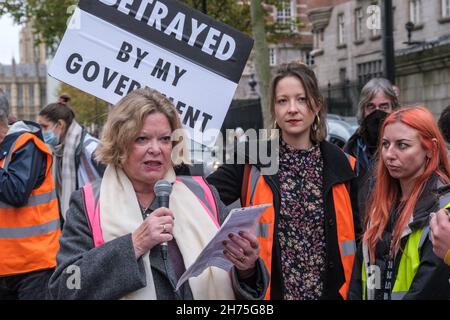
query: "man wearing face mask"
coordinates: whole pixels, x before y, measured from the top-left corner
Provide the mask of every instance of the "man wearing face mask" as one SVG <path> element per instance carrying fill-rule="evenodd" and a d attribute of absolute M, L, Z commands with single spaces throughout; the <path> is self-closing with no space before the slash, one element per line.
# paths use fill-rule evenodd
<path fill-rule="evenodd" d="M 396 93 L 393 86 L 387 79 L 379 78 L 374 78 L 367 83 L 362 89 L 358 106 L 358 112 L 357 116 L 360 126 L 344 147 L 344 151 L 357 159 L 355 170 L 357 177 L 356 182 L 358 186 L 358 206 L 362 217 L 364 216 L 366 203 L 374 182 L 372 172 L 375 166 L 373 159 L 375 158 L 379 138 L 379 134 L 381 126 L 388 114 L 392 112 L 400 106 Z"/>
<path fill-rule="evenodd" d="M 45 299 L 47 290 L 47 284 L 56 264 L 56 254 L 59 248 L 60 228 L 58 206 L 54 183 L 51 173 L 52 157 L 49 149 L 44 142 L 39 126 L 35 123 L 27 121 L 19 121 L 8 127 L 8 110 L 0 105 L 0 249 L 0 300 L 19 299 Z"/>

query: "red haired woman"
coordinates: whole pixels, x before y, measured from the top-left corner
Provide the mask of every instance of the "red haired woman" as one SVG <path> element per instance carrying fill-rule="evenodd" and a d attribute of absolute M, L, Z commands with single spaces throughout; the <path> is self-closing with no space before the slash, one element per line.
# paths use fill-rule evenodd
<path fill-rule="evenodd" d="M 450 277 L 450 268 L 433 253 L 432 243 L 429 239 L 429 213 L 439 210 L 439 198 L 444 196 L 440 190 L 450 182 L 450 168 L 445 142 L 432 115 L 425 107 L 398 110 L 388 116 L 381 129 L 381 141 L 375 188 L 368 207 L 366 228 L 354 267 L 349 295 L 349 299 L 386 300 L 409 299 L 450 299 L 450 287 L 448 282 Z"/>

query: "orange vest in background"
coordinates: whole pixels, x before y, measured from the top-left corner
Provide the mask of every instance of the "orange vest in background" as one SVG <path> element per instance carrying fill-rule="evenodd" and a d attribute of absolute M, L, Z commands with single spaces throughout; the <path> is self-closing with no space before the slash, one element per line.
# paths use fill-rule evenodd
<path fill-rule="evenodd" d="M 245 165 L 244 176 L 244 184 L 248 181 L 246 188 L 243 192 L 245 199 L 243 206 L 250 206 L 268 203 L 273 205 L 267 208 L 260 217 L 258 228 L 256 235 L 260 245 L 260 256 L 263 260 L 267 268 L 271 279 L 273 242 L 275 218 L 273 192 L 262 176 L 257 168 L 249 165 Z M 341 287 L 339 292 L 343 299 L 346 299 L 351 277 L 356 250 L 353 214 L 349 193 L 346 184 L 341 183 L 333 186 L 332 191 L 336 217 L 337 233 L 341 260 L 345 278 L 345 282 Z M 347 156 L 353 170 L 356 162 L 353 157 Z M 270 283 L 264 299 L 270 300 Z"/>
<path fill-rule="evenodd" d="M 7 155 L 0 162 L 0 166 L 6 170 L 14 157 L 14 153 L 31 140 L 46 156 L 46 173 L 43 183 L 37 188 L 32 191 L 27 203 L 20 207 L 15 207 L 0 201 L 0 276 L 3 276 L 26 273 L 33 271 L 52 268 L 56 266 L 56 255 L 59 248 L 60 226 L 58 202 L 54 183 L 51 173 L 52 157 L 50 151 L 44 142 L 31 133 L 24 133 L 15 141 Z"/>

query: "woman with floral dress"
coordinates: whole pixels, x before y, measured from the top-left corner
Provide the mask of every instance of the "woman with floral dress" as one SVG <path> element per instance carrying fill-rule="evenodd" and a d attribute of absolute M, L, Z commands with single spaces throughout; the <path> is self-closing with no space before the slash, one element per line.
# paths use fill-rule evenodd
<path fill-rule="evenodd" d="M 245 153 L 245 164 L 225 164 L 207 178 L 218 190 L 222 201 L 229 204 L 240 198 L 243 206 L 271 203 L 260 219 L 257 233 L 261 248 L 260 253 L 271 275 L 270 287 L 266 295 L 266 299 L 308 300 L 325 299 L 346 299 L 355 253 L 355 240 L 360 228 L 360 223 L 356 209 L 356 189 L 351 187 L 355 177 L 353 169 L 355 161 L 336 146 L 326 142 L 325 105 L 319 91 L 317 81 L 314 72 L 302 63 L 292 62 L 280 66 L 272 82 L 270 105 L 270 109 L 273 120 L 273 129 L 278 129 L 278 135 L 267 142 L 269 147 L 276 144 L 276 148 L 269 151 L 278 166 L 278 170 L 273 174 L 265 174 L 264 168 L 268 166 L 258 157 Z M 245 150 L 251 150 L 252 146 L 247 144 Z"/>

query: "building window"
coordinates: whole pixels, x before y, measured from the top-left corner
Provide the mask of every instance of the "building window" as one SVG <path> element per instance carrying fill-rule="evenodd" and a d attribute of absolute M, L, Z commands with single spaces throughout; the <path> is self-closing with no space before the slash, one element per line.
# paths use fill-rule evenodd
<path fill-rule="evenodd" d="M 269 62 L 270 66 L 275 66 L 277 63 L 276 48 L 269 48 Z"/>
<path fill-rule="evenodd" d="M 377 60 L 375 61 L 367 62 L 365 63 L 357 64 L 357 70 L 358 82 L 360 86 L 362 86 L 366 84 L 370 79 L 383 76 L 382 69 L 382 60 Z"/>
<path fill-rule="evenodd" d="M 359 8 L 355 10 L 355 41 L 359 41 L 362 40 L 363 36 L 363 30 L 364 16 L 362 8 Z"/>
<path fill-rule="evenodd" d="M 44 85 L 41 85 L 40 94 L 40 103 L 41 107 L 43 107 L 47 104 L 46 91 L 46 90 Z"/>
<path fill-rule="evenodd" d="M 10 105 L 11 105 L 11 86 L 10 84 L 6 84 L 5 86 L 4 84 L 4 92 L 7 99 Z"/>
<path fill-rule="evenodd" d="M 344 39 L 345 33 L 345 31 L 344 26 L 345 28 L 344 19 L 344 14 L 339 14 L 337 18 L 338 24 L 338 45 L 343 45 L 345 42 L 345 37 Z"/>
<path fill-rule="evenodd" d="M 28 91 L 29 95 L 28 93 L 29 102 L 28 105 L 31 107 L 35 106 L 34 105 L 34 84 L 29 84 L 28 89 L 29 87 L 29 93 Z"/>
<path fill-rule="evenodd" d="M 21 84 L 17 84 L 17 106 L 18 108 L 22 108 L 24 107 L 24 103 L 23 94 L 24 96 L 23 85 Z"/>
<path fill-rule="evenodd" d="M 315 63 L 314 58 L 310 53 L 311 52 L 307 52 L 306 55 L 306 64 L 309 66 L 314 66 Z"/>
<path fill-rule="evenodd" d="M 276 20 L 278 24 L 289 27 L 293 32 L 294 28 L 294 15 L 292 1 L 281 1 L 281 2 L 277 7 L 277 11 Z"/>
<path fill-rule="evenodd" d="M 313 46 L 315 49 L 320 47 L 320 31 L 316 30 L 313 34 L 313 42 L 314 40 Z"/>
<path fill-rule="evenodd" d="M 422 24 L 421 23 L 421 12 L 422 8 L 421 4 L 421 0 L 411 0 L 409 1 L 410 21 L 412 22 L 416 25 Z"/>
<path fill-rule="evenodd" d="M 443 18 L 447 18 L 450 17 L 450 0 L 442 0 L 442 16 Z"/>

